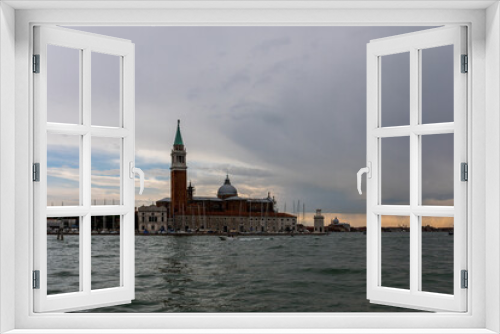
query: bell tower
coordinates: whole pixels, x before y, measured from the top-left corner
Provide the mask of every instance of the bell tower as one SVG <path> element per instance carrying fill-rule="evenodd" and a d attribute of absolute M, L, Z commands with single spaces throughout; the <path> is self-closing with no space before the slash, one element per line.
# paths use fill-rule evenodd
<path fill-rule="evenodd" d="M 181 214 L 186 212 L 187 206 L 187 176 L 186 153 L 181 134 L 180 127 L 180 120 L 178 120 L 177 130 L 171 155 L 171 212 L 174 214 Z"/>

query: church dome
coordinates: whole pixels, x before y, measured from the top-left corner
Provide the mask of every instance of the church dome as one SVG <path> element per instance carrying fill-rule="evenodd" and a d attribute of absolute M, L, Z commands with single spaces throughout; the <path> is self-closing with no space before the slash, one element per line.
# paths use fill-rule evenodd
<path fill-rule="evenodd" d="M 227 176 L 225 181 L 223 185 L 218 189 L 217 196 L 220 198 L 226 198 L 239 195 L 238 194 L 236 188 L 233 186 L 232 186 L 228 176 Z"/>
<path fill-rule="evenodd" d="M 339 224 L 339 221 L 337 217 L 335 217 L 335 219 L 333 221 L 334 224 Z"/>

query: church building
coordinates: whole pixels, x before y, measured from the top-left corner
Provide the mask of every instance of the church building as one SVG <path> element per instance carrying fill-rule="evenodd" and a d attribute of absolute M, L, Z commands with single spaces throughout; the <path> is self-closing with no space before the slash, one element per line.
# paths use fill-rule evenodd
<path fill-rule="evenodd" d="M 289 232 L 296 231 L 297 225 L 297 217 L 291 214 L 277 212 L 276 207 L 276 202 L 269 192 L 265 198 L 253 198 L 239 197 L 237 189 L 232 185 L 228 174 L 214 197 L 206 196 L 195 196 L 195 188 L 191 183 L 187 184 L 187 153 L 183 141 L 180 128 L 180 121 L 178 121 L 177 130 L 171 155 L 171 168 L 170 197 L 156 201 L 156 205 L 138 207 L 138 224 L 139 232 L 144 233 L 171 232 L 195 232 L 218 233 L 241 232 Z"/>

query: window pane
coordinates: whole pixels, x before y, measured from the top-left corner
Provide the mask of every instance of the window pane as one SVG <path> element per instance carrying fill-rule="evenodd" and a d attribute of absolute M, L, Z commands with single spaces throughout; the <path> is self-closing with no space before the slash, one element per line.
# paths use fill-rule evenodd
<path fill-rule="evenodd" d="M 440 134 L 438 135 L 430 135 L 422 136 L 421 140 L 422 144 L 421 154 L 422 158 L 422 205 L 435 205 L 454 206 L 454 134 Z"/>
<path fill-rule="evenodd" d="M 410 62 L 410 56 L 408 51 L 404 53 L 384 56 L 381 57 L 381 97 L 381 126 L 385 127 L 394 126 L 409 125 L 410 121 Z"/>
<path fill-rule="evenodd" d="M 92 226 L 91 259 L 92 270 L 91 289 L 99 289 L 116 287 L 120 287 L 120 216 L 92 216 L 91 221 Z"/>
<path fill-rule="evenodd" d="M 120 119 L 120 57 L 116 56 L 92 52 L 92 69 L 91 73 L 92 77 L 92 101 L 91 105 L 92 109 L 92 125 L 120 127 Z"/>
<path fill-rule="evenodd" d="M 79 188 L 80 180 L 79 158 L 80 136 L 55 134 L 47 134 L 47 206 L 55 206 L 80 205 L 80 193 Z"/>
<path fill-rule="evenodd" d="M 421 81 L 422 107 L 422 123 L 454 122 L 454 102 L 453 45 L 439 47 L 421 50 L 422 82 Z"/>
<path fill-rule="evenodd" d="M 80 247 L 79 228 L 80 217 L 59 217 L 57 218 L 47 218 L 47 294 L 56 294 L 74 292 L 80 291 L 79 276 L 79 267 L 80 263 L 79 258 Z"/>
<path fill-rule="evenodd" d="M 381 216 L 381 229 L 382 233 L 381 244 L 381 266 L 382 270 L 381 281 L 381 285 L 385 287 L 389 287 L 405 289 L 409 289 L 410 285 L 410 232 L 409 234 L 410 218 L 407 216 Z"/>
<path fill-rule="evenodd" d="M 92 198 L 92 205 L 120 205 L 120 186 L 121 182 L 120 177 L 120 172 L 121 147 L 122 139 L 118 138 L 112 138 L 92 137 L 91 151 L 92 170 L 91 174 L 92 184 L 91 194 Z"/>
<path fill-rule="evenodd" d="M 410 199 L 410 183 L 409 179 L 410 167 L 410 144 L 409 137 L 393 137 L 389 138 L 381 138 L 381 193 L 382 195 L 381 204 L 386 205 L 409 205 Z"/>
<path fill-rule="evenodd" d="M 80 50 L 57 46 L 49 45 L 47 47 L 47 121 L 50 122 L 78 124 L 80 120 Z"/>
<path fill-rule="evenodd" d="M 453 234 L 454 228 L 454 219 L 450 217 L 421 217 L 422 235 L 422 243 L 421 247 L 422 251 L 422 291 L 434 292 L 450 294 L 453 294 L 453 290 L 454 276 L 453 272 L 454 266 L 454 238 Z"/>

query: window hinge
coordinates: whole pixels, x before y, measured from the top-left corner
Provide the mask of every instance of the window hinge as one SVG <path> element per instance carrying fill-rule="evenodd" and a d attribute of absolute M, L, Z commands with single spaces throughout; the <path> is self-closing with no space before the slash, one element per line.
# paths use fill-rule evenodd
<path fill-rule="evenodd" d="M 33 278 L 32 276 L 33 281 L 32 285 L 33 289 L 40 289 L 40 271 L 38 270 L 34 270 L 33 273 Z"/>
<path fill-rule="evenodd" d="M 468 73 L 468 55 L 462 54 L 461 57 L 461 73 Z"/>
<path fill-rule="evenodd" d="M 33 181 L 35 182 L 39 182 L 40 180 L 40 164 L 38 163 L 34 163 L 33 166 Z"/>
<path fill-rule="evenodd" d="M 33 57 L 33 65 L 32 63 L 33 68 L 32 69 L 33 73 L 39 73 L 40 71 L 40 55 L 36 54 L 34 54 Z"/>
<path fill-rule="evenodd" d="M 468 164 L 466 163 L 461 163 L 461 181 L 468 181 Z"/>
<path fill-rule="evenodd" d="M 468 287 L 468 271 L 466 270 L 462 270 L 461 273 L 461 288 L 463 289 L 467 289 Z"/>

